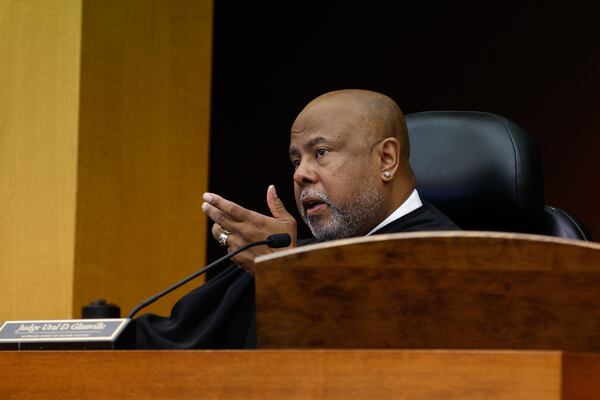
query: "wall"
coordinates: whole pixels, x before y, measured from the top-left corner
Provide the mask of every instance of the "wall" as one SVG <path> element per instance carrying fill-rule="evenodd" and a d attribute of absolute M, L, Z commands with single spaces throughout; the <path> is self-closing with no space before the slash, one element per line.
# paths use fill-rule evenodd
<path fill-rule="evenodd" d="M 57 318 L 71 315 L 74 263 L 75 207 L 78 127 L 81 1 L 59 0 L 50 2 L 36 1 L 0 0 L 0 110 L 0 280 L 2 287 L 0 294 L 0 319 Z"/>
<path fill-rule="evenodd" d="M 204 262 L 205 218 L 201 210 L 201 195 L 207 189 L 208 143 L 212 32 L 212 3 L 208 1 L 113 1 L 85 1 L 83 9 L 80 128 L 75 265 L 74 312 L 93 299 L 105 297 L 128 310 L 140 301 L 201 267 Z M 148 309 L 163 314 L 167 313 L 175 300 L 200 281 L 195 281 Z"/>
<path fill-rule="evenodd" d="M 172 1 L 0 0 L 0 189 L 0 304 L 0 319 L 66 318 L 79 316 L 81 306 L 101 297 L 120 305 L 124 313 L 149 296 L 205 264 L 205 219 L 200 209 L 201 197 L 207 186 L 212 36 L 212 1 Z M 158 313 L 167 313 L 175 299 L 189 289 L 190 285 L 150 309 Z"/>

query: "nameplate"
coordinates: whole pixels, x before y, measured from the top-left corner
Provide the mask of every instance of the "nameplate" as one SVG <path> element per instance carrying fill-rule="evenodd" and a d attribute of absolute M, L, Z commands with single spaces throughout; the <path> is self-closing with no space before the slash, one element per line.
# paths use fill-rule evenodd
<path fill-rule="evenodd" d="M 87 319 L 65 320 L 38 320 L 16 321 L 6 321 L 0 329 L 0 347 L 7 349 L 36 348 L 43 349 L 43 347 L 54 348 L 79 348 L 78 344 L 91 344 L 91 346 L 81 346 L 81 348 L 111 348 L 131 320 L 123 317 L 122 319 Z M 46 343 L 50 346 L 39 346 Z M 109 344 L 104 347 L 101 343 Z"/>

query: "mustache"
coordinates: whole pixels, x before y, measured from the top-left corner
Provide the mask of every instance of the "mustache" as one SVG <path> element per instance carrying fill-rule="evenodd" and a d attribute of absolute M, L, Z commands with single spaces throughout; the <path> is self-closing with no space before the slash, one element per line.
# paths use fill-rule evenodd
<path fill-rule="evenodd" d="M 301 205 L 300 203 L 299 210 L 301 215 L 305 222 L 309 224 L 309 218 L 306 214 L 306 210 L 302 202 L 304 200 L 307 198 L 318 198 L 322 202 L 335 209 L 331 200 L 325 193 L 312 189 L 306 189 L 301 192 L 300 197 Z"/>
<path fill-rule="evenodd" d="M 313 198 L 317 198 L 324 203 L 331 206 L 332 205 L 332 201 L 330 199 L 326 194 L 313 189 L 306 189 L 301 192 L 300 197 L 300 201 L 304 201 L 305 199 L 309 197 Z"/>

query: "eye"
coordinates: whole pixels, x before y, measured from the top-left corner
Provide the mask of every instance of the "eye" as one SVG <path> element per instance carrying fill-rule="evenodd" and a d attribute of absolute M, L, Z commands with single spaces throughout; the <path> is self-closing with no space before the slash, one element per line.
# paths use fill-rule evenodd
<path fill-rule="evenodd" d="M 300 159 L 294 159 L 293 161 L 292 159 L 292 163 L 294 167 L 294 168 L 298 168 L 300 165 Z"/>
<path fill-rule="evenodd" d="M 315 156 L 318 158 L 326 156 L 328 154 L 329 150 L 325 148 L 317 148 L 315 152 Z"/>

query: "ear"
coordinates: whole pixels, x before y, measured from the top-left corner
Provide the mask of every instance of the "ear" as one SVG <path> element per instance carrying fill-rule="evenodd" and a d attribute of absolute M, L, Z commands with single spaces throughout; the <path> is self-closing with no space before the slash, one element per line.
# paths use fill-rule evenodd
<path fill-rule="evenodd" d="M 388 137 L 380 143 L 381 148 L 380 157 L 380 173 L 381 179 L 385 182 L 391 181 L 396 174 L 399 166 L 400 158 L 400 144 L 396 138 Z"/>

